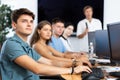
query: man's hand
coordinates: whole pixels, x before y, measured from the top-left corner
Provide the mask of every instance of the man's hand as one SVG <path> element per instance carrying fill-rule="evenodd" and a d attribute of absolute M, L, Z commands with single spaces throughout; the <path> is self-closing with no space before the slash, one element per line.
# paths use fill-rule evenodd
<path fill-rule="evenodd" d="M 90 67 L 92 67 L 92 66 L 87 56 L 85 55 L 81 55 L 83 56 L 79 57 L 80 58 L 75 60 L 82 62 L 80 63 L 85 64 L 86 64 Z"/>
<path fill-rule="evenodd" d="M 77 36 L 78 38 L 82 38 L 86 36 L 88 34 L 89 30 L 86 28 L 83 33 Z"/>
<path fill-rule="evenodd" d="M 90 68 L 87 66 L 82 66 L 80 65 L 74 68 L 74 73 L 76 74 L 80 73 L 84 71 L 89 73 L 92 72 Z"/>

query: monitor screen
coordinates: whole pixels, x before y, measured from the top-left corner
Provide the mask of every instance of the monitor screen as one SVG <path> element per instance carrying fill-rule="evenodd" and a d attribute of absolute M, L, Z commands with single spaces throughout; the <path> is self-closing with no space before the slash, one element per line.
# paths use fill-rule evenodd
<path fill-rule="evenodd" d="M 109 24 L 107 25 L 108 29 L 108 34 L 110 47 L 111 61 L 113 63 L 120 63 L 120 22 L 116 23 Z"/>
<path fill-rule="evenodd" d="M 95 36 L 96 48 L 96 54 L 98 57 L 99 58 L 104 58 L 109 59 L 110 57 L 110 50 L 109 46 L 108 35 L 107 30 L 98 30 L 95 32 Z"/>

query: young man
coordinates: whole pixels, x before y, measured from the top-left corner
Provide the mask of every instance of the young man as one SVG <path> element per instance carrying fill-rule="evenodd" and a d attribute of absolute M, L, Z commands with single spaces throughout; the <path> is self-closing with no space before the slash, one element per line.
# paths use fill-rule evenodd
<path fill-rule="evenodd" d="M 67 51 L 65 47 L 60 38 L 60 37 L 62 34 L 64 30 L 64 21 L 62 19 L 58 18 L 54 18 L 52 21 L 53 34 L 51 40 L 50 46 L 51 46 L 58 51 L 63 53 Z"/>
<path fill-rule="evenodd" d="M 80 42 L 80 51 L 84 51 L 88 52 L 88 47 L 89 49 L 88 44 L 88 32 L 92 32 L 97 30 L 101 30 L 102 29 L 102 25 L 100 21 L 101 20 L 96 19 L 92 17 L 93 15 L 93 8 L 90 6 L 85 6 L 83 10 L 84 14 L 86 18 L 82 20 L 78 23 L 77 30 L 77 36 L 80 40 L 79 44 Z"/>
<path fill-rule="evenodd" d="M 52 61 L 49 60 L 40 56 L 27 44 L 27 37 L 32 33 L 33 27 L 34 14 L 30 11 L 28 9 L 22 8 L 20 9 L 14 10 L 11 17 L 12 19 L 12 26 L 15 31 L 15 35 L 4 42 L 4 44 L 3 44 L 0 56 L 1 68 L 1 72 L 2 80 L 39 80 L 39 75 L 49 75 L 66 74 L 70 74 L 71 72 L 71 68 L 63 68 L 52 66 Z M 86 66 L 80 66 L 82 65 L 75 67 L 72 71 L 72 73 L 74 69 L 74 73 L 79 73 L 83 71 L 85 71 L 90 72 L 91 70 Z"/>

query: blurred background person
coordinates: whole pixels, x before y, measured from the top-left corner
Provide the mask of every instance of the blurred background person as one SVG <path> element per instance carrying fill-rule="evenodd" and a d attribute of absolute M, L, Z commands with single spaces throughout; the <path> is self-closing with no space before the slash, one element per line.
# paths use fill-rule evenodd
<path fill-rule="evenodd" d="M 80 21 L 79 22 L 77 26 L 77 37 L 78 37 L 80 42 L 79 43 L 80 47 L 80 51 L 84 51 L 88 52 L 89 51 L 88 48 L 89 50 L 88 43 L 88 32 L 93 32 L 97 30 L 102 30 L 102 25 L 100 20 L 98 19 L 93 18 L 93 8 L 92 7 L 88 5 L 89 6 L 85 6 L 83 10 L 85 17 L 86 18 Z"/>

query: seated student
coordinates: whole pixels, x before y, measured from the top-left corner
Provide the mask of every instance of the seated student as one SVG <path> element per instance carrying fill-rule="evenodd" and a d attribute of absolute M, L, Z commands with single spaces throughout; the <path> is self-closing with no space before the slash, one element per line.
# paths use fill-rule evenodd
<path fill-rule="evenodd" d="M 58 62 L 58 60 L 62 61 L 61 64 L 65 64 L 67 65 L 64 65 L 68 67 L 72 65 L 72 59 L 68 59 L 70 56 L 74 58 L 75 57 L 77 56 L 73 54 L 72 55 L 68 54 L 63 54 L 60 52 L 56 50 L 50 46 L 48 44 L 51 38 L 52 33 L 52 29 L 51 24 L 47 21 L 42 21 L 40 22 L 39 23 L 36 28 L 31 39 L 30 43 L 33 48 L 42 56 L 49 59 L 54 60 Z M 81 55 L 79 59 L 81 62 L 85 62 L 86 63 L 90 66 L 90 65 L 89 61 L 87 57 L 83 55 Z M 63 65 L 62 65 L 60 66 L 65 66 Z"/>
<path fill-rule="evenodd" d="M 50 44 L 48 44 L 58 51 L 63 53 L 67 51 L 64 45 L 59 37 L 61 36 L 64 30 L 64 21 L 62 19 L 58 18 L 54 18 L 52 21 L 52 26 L 53 32 Z"/>
<path fill-rule="evenodd" d="M 73 34 L 74 27 L 72 23 L 67 23 L 66 22 L 64 31 L 60 38 L 62 41 L 68 52 L 69 51 L 73 51 L 73 49 L 71 44 L 68 38 L 70 35 L 71 37 L 72 32 Z"/>
<path fill-rule="evenodd" d="M 90 72 L 92 71 L 86 66 L 82 66 L 80 65 L 74 68 L 75 69 L 70 68 L 62 68 L 53 66 L 53 62 L 50 60 L 43 57 L 42 57 L 31 48 L 27 43 L 27 37 L 32 33 L 33 27 L 34 14 L 32 12 L 25 8 L 21 8 L 21 9 L 14 10 L 11 17 L 12 19 L 12 27 L 15 31 L 15 35 L 12 37 L 6 40 L 3 45 L 1 51 L 0 57 L 2 58 L 0 59 L 1 65 L 0 63 L 1 67 L 0 66 L 1 72 L 2 80 L 40 80 L 39 77 L 39 75 L 50 75 L 65 74 L 69 74 L 74 71 L 74 73 L 78 73 L 77 74 L 83 71 Z M 72 69 L 72 71 L 70 70 Z"/>

